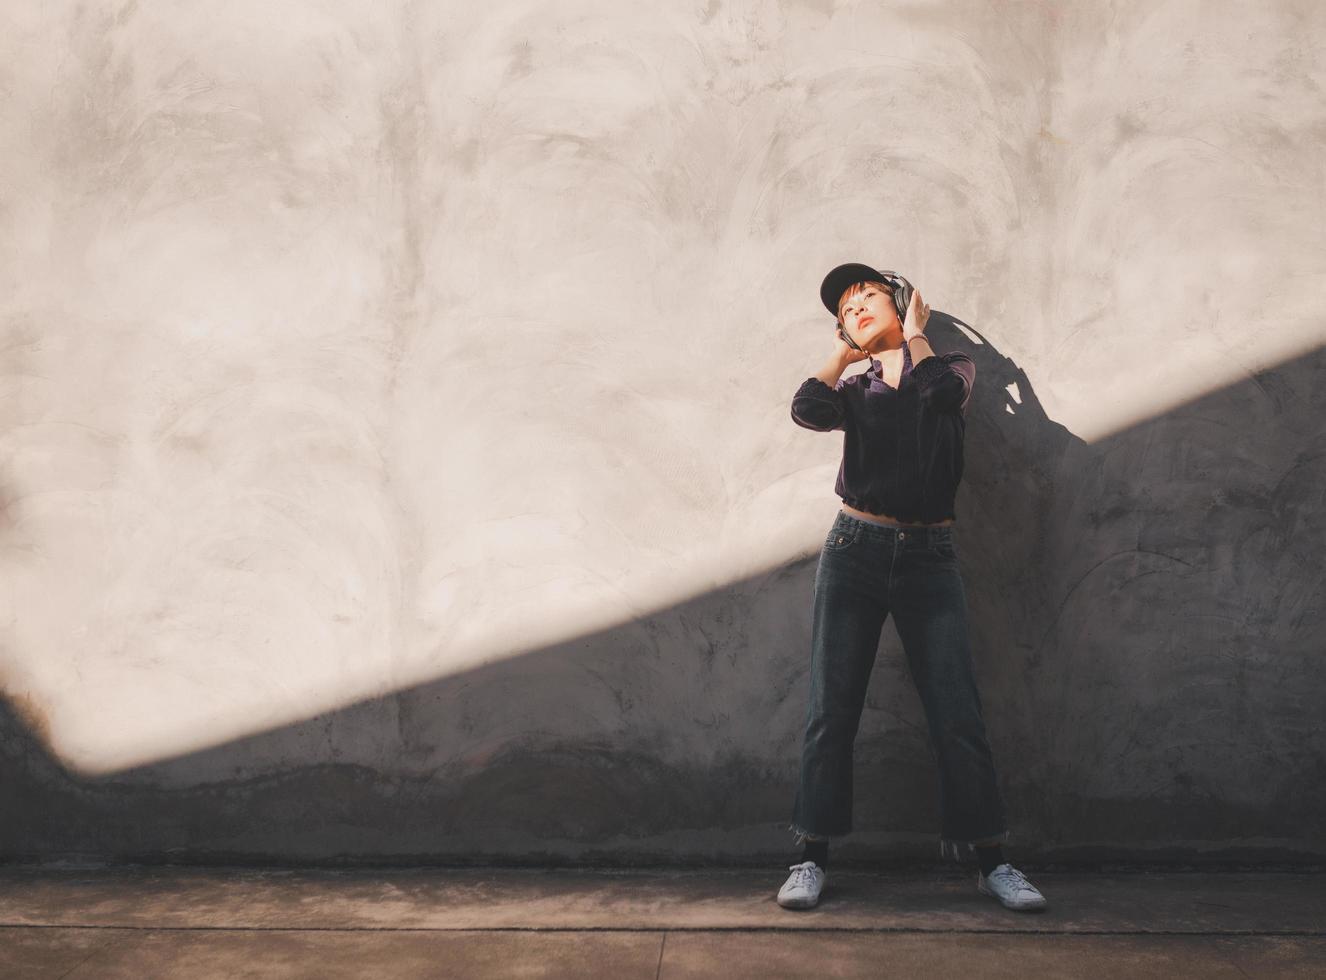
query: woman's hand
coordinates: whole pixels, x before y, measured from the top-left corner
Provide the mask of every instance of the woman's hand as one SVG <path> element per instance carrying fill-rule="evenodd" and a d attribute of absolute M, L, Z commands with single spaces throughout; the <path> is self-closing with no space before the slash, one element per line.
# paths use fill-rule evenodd
<path fill-rule="evenodd" d="M 848 344 L 843 338 L 845 328 L 839 327 L 835 329 L 833 356 L 837 357 L 844 367 L 852 363 L 865 359 L 870 356 L 868 352 L 857 349 Z"/>
<path fill-rule="evenodd" d="M 923 334 L 930 312 L 930 307 L 922 302 L 919 290 L 913 289 L 906 316 L 903 326 L 904 339 L 905 343 L 915 337 Z"/>

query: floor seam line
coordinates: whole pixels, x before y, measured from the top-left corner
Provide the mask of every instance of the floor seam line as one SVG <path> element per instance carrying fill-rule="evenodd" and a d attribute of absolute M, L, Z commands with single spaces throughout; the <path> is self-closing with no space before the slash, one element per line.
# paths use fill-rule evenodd
<path fill-rule="evenodd" d="M 1202 937 L 1281 937 L 1326 938 L 1326 930 L 1225 929 L 1221 930 L 941 928 L 897 926 L 711 926 L 623 927 L 601 926 L 384 926 L 213 926 L 0 923 L 0 930 L 96 930 L 134 932 L 240 932 L 263 933 L 464 933 L 487 932 L 564 933 L 634 933 L 641 934 L 678 932 L 713 933 L 772 932 L 794 934 L 834 933 L 869 933 L 943 935 Z"/>

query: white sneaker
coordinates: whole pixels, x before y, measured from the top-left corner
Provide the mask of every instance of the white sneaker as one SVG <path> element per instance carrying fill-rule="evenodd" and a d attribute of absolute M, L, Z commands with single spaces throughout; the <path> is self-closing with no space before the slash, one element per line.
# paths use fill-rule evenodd
<path fill-rule="evenodd" d="M 1023 874 L 1007 862 L 996 867 L 988 876 L 978 875 L 978 889 L 981 893 L 995 897 L 1007 908 L 1018 910 L 1040 910 L 1047 906 L 1046 900 L 1042 894 Z"/>
<path fill-rule="evenodd" d="M 792 909 L 804 909 L 814 907 L 817 903 L 826 878 L 826 872 L 813 861 L 807 861 L 800 864 L 790 866 L 791 874 L 778 893 L 777 900 L 782 907 Z"/>

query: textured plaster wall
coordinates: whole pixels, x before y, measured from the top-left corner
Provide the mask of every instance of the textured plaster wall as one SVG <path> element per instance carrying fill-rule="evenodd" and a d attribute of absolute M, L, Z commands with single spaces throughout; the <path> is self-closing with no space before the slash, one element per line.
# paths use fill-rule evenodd
<path fill-rule="evenodd" d="M 838 504 L 831 491 L 843 437 L 796 428 L 788 401 L 832 347 L 816 287 L 830 265 L 861 260 L 904 272 L 931 303 L 934 347 L 967 350 L 978 363 L 957 529 L 986 711 L 1020 854 L 1046 857 L 1231 855 L 1294 861 L 1325 856 L 1324 639 L 1326 288 L 1326 8 L 1314 2 L 557 3 L 53 3 L 6 6 L 0 49 L 0 859 L 77 855 L 193 859 L 760 859 L 784 856 L 806 694 L 814 559 Z M 887 623 L 857 743 L 857 826 L 846 855 L 930 855 L 937 831 L 933 763 L 892 622 Z"/>

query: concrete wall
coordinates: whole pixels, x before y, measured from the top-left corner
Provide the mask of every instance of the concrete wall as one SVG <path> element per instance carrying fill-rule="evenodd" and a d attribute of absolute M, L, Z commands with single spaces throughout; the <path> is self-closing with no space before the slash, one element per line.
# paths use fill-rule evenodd
<path fill-rule="evenodd" d="M 929 331 L 937 350 L 967 349 L 979 364 L 957 525 L 983 699 L 1022 857 L 1321 860 L 1326 792 L 1324 589 L 1326 185 L 1326 8 L 1311 2 L 888 3 L 428 4 L 338 1 L 311 5 L 25 4 L 6 9 L 0 34 L 0 372 L 0 858 L 239 860 L 769 860 L 785 858 L 806 690 L 814 559 L 839 503 L 831 492 L 842 438 L 795 427 L 789 398 L 832 347 L 816 288 L 839 261 L 872 261 L 907 274 L 934 309 Z M 888 623 L 858 739 L 856 828 L 843 857 L 924 858 L 936 851 L 935 778 L 919 706 Z"/>

